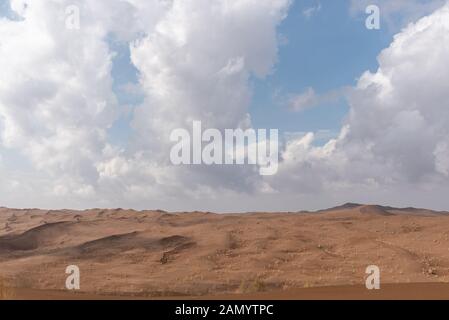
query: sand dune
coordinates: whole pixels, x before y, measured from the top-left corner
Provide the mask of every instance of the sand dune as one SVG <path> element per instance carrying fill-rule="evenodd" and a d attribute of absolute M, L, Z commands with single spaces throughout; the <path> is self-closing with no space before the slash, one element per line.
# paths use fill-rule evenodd
<path fill-rule="evenodd" d="M 342 206 L 316 212 L 278 213 L 217 214 L 200 212 L 186 213 L 169 213 L 162 211 L 107 210 L 99 209 L 76 211 L 19 210 L 0 208 L 0 277 L 9 288 L 15 288 L 16 293 L 59 292 L 65 289 L 65 268 L 69 265 L 79 265 L 81 272 L 81 293 L 91 297 L 129 296 L 146 298 L 179 297 L 249 296 L 258 295 L 304 297 L 304 290 L 312 296 L 322 288 L 341 288 L 363 286 L 366 266 L 374 264 L 381 268 L 381 282 L 388 284 L 429 286 L 449 282 L 449 213 L 418 209 L 346 204 Z"/>
<path fill-rule="evenodd" d="M 0 250 L 13 251 L 26 251 L 35 250 L 50 244 L 54 242 L 63 235 L 67 229 L 66 226 L 73 224 L 73 222 L 56 222 L 42 225 L 35 227 L 21 234 L 16 235 L 6 236 L 0 237 Z"/>

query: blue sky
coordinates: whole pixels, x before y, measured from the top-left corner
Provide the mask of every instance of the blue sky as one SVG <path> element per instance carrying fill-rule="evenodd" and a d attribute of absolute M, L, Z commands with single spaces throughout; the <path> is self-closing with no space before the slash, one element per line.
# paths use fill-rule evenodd
<path fill-rule="evenodd" d="M 348 108 L 344 100 L 328 103 L 312 109 L 297 113 L 291 111 L 273 98 L 277 92 L 283 95 L 303 93 L 308 87 L 312 87 L 319 95 L 348 86 L 354 85 L 357 78 L 366 70 L 374 70 L 378 67 L 376 58 L 380 51 L 391 42 L 392 33 L 385 27 L 378 31 L 365 29 L 365 16 L 353 17 L 350 13 L 350 1 L 326 1 L 321 3 L 321 10 L 308 18 L 303 13 L 307 8 L 316 7 L 319 2 L 315 0 L 296 1 L 291 8 L 287 18 L 280 27 L 279 32 L 286 37 L 288 43 L 280 47 L 279 62 L 274 73 L 265 80 L 256 80 L 254 101 L 251 110 L 252 116 L 255 126 L 261 127 L 274 126 L 286 131 L 312 131 L 325 130 L 338 131 Z"/>
<path fill-rule="evenodd" d="M 17 15 L 10 9 L 10 5 L 8 1 L 6 0 L 0 0 L 0 17 L 4 16 L 10 18 L 17 18 Z"/>

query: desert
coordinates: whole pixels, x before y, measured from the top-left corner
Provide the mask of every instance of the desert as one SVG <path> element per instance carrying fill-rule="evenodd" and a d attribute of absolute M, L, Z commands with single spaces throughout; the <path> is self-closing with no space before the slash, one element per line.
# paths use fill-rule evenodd
<path fill-rule="evenodd" d="M 314 212 L 217 214 L 208 212 L 172 213 L 161 211 L 108 210 L 98 209 L 79 211 L 70 210 L 0 209 L 0 285 L 3 298 L 20 299 L 271 299 L 310 299 L 449 298 L 449 213 L 410 208 L 401 209 L 374 205 L 345 204 L 339 207 Z M 365 268 L 370 265 L 378 265 L 381 271 L 381 290 L 370 291 L 365 288 Z M 74 292 L 65 289 L 66 269 L 71 264 L 80 268 L 81 290 Z"/>

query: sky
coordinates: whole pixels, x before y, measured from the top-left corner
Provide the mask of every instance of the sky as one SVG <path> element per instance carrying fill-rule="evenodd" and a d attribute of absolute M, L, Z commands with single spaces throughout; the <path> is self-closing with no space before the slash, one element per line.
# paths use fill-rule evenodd
<path fill-rule="evenodd" d="M 355 202 L 449 210 L 449 153 L 449 5 L 445 0 L 377 1 L 337 0 L 274 0 L 261 2 L 254 0 L 162 0 L 66 1 L 0 0 L 0 206 L 16 207 L 71 208 L 114 207 L 178 211 L 205 210 L 220 212 L 247 211 L 292 211 L 324 208 L 348 202 Z M 219 129 L 248 128 L 278 129 L 281 137 L 279 170 L 275 176 L 261 177 L 254 166 L 175 166 L 169 161 L 170 133 L 175 128 L 190 128 L 193 120 L 200 120 L 206 127 Z M 366 6 L 376 4 L 380 11 L 380 30 L 366 28 Z M 67 19 L 71 17 L 70 5 L 79 10 L 79 28 L 67 28 Z"/>

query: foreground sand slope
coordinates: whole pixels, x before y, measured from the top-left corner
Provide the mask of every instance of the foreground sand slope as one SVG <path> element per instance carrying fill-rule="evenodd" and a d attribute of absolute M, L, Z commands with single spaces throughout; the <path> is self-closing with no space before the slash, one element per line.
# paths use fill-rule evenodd
<path fill-rule="evenodd" d="M 68 291 L 54 290 L 16 289 L 12 299 L 23 300 L 135 300 L 216 300 L 220 301 L 225 300 L 245 300 L 260 301 L 283 300 L 399 300 L 449 300 L 449 283 L 444 283 L 434 282 L 430 283 L 382 284 L 381 290 L 373 290 L 369 291 L 363 286 L 358 285 L 354 286 L 349 285 L 345 286 L 302 288 L 253 293 L 238 293 L 222 295 L 198 296 L 154 297 L 150 297 L 139 295 L 106 295 Z"/>
<path fill-rule="evenodd" d="M 25 295 L 45 290 L 49 293 L 65 289 L 65 268 L 69 265 L 78 265 L 81 270 L 81 290 L 89 296 L 110 296 L 171 297 L 228 295 L 238 293 L 246 295 L 286 295 L 303 297 L 301 288 L 337 286 L 341 287 L 363 285 L 366 265 L 377 264 L 382 270 L 382 283 L 422 283 L 428 286 L 433 282 L 449 283 L 449 214 L 410 208 L 406 209 L 348 204 L 332 209 L 318 212 L 282 213 L 257 213 L 222 215 L 207 213 L 168 213 L 160 211 L 105 210 L 71 211 L 14 210 L 5 208 L 0 209 L 0 276 L 9 287 L 14 287 L 17 294 Z M 311 295 L 325 288 L 308 290 Z"/>

